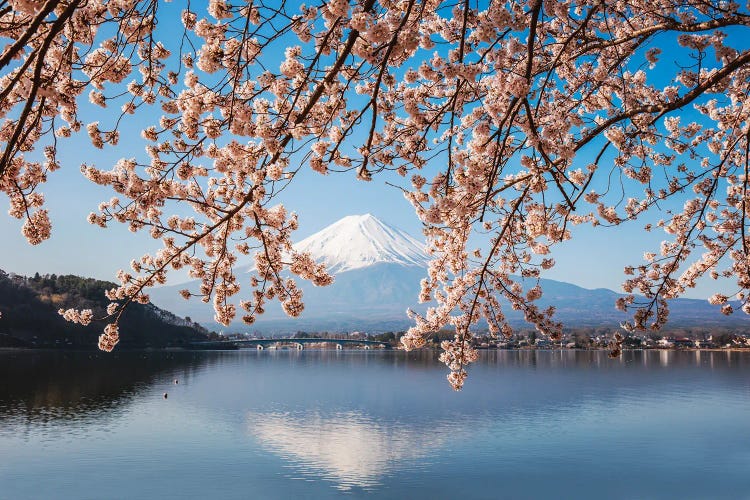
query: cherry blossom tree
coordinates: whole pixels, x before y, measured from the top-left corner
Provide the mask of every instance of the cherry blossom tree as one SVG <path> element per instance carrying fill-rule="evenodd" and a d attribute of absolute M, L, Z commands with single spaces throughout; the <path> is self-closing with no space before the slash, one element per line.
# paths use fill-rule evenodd
<path fill-rule="evenodd" d="M 616 306 L 634 312 L 627 330 L 659 329 L 668 318 L 668 303 L 705 275 L 735 278 L 742 310 L 750 314 L 750 260 L 745 218 L 750 214 L 749 169 L 750 6 L 729 1 L 679 0 L 507 0 L 319 0 L 311 6 L 282 0 L 159 3 L 155 0 L 1 0 L 0 34 L 6 43 L 0 55 L 0 143 L 0 189 L 10 198 L 10 216 L 25 220 L 22 233 L 35 245 L 51 236 L 41 185 L 60 165 L 56 155 L 65 138 L 86 131 L 94 148 L 116 147 L 123 124 L 136 119 L 148 144 L 142 156 L 124 158 L 106 170 L 81 164 L 84 177 L 117 193 L 88 218 L 100 227 L 119 222 L 162 241 L 162 250 L 132 260 L 130 270 L 118 273 L 120 285 L 107 293 L 112 305 L 100 348 L 110 351 L 118 341 L 117 319 L 131 301 L 148 302 L 147 288 L 166 281 L 169 270 L 185 268 L 201 282 L 200 299 L 213 302 L 217 321 L 228 325 L 242 309 L 242 320 L 251 324 L 270 300 L 278 299 L 291 317 L 303 311 L 302 296 L 291 274 L 324 286 L 333 280 L 308 254 L 295 253 L 291 240 L 298 218 L 276 202 L 277 194 L 305 168 L 326 175 L 342 172 L 365 182 L 377 175 L 402 188 L 422 222 L 432 260 L 419 299 L 435 302 L 402 339 L 406 349 L 422 347 L 428 334 L 451 323 L 457 334 L 442 345 L 452 387 L 460 390 L 475 352 L 470 328 L 482 319 L 494 335 L 512 335 L 503 308 L 518 309 L 542 333 L 556 340 L 562 333 L 552 308 L 539 309 L 541 272 L 554 266 L 553 246 L 574 236 L 577 225 L 611 226 L 635 219 L 676 197 L 684 206 L 645 228 L 661 227 L 667 236 L 660 248 L 646 254 L 643 263 L 626 268 L 625 296 Z M 246 256 L 254 258 L 254 272 L 238 276 L 234 265 Z M 70 321 L 91 322 L 90 311 L 61 311 Z M 734 311 L 727 295 L 711 297 L 725 315 Z M 468 246 L 471 234 L 482 234 L 489 244 L 479 250 Z M 107 111 L 93 112 L 85 99 Z"/>

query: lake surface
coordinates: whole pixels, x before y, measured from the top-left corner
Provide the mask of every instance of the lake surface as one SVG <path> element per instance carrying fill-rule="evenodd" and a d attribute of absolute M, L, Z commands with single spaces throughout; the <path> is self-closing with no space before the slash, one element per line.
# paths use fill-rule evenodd
<path fill-rule="evenodd" d="M 484 352 L 480 361 L 471 367 L 465 390 L 455 394 L 445 380 L 446 371 L 434 352 L 256 350 L 223 352 L 119 352 L 114 354 L 62 352 L 0 351 L 0 499 L 49 498 L 577 498 L 750 498 L 750 352 L 625 352 L 620 360 L 609 360 L 604 352 L 514 351 Z"/>

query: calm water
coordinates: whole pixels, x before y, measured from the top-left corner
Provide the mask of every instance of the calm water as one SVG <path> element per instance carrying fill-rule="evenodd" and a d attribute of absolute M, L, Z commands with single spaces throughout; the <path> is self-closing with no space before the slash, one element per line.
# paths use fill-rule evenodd
<path fill-rule="evenodd" d="M 715 352 L 626 352 L 621 360 L 612 361 L 599 352 L 487 352 L 471 370 L 466 388 L 459 394 L 449 389 L 435 354 L 370 351 L 263 351 L 180 353 L 119 353 L 110 357 L 95 353 L 0 352 L 0 499 L 47 498 L 539 498 L 750 498 L 750 354 Z"/>

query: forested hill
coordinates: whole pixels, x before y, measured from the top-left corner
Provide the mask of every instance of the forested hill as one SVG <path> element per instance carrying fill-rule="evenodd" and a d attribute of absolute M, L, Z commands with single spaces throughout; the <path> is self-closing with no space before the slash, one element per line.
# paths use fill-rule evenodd
<path fill-rule="evenodd" d="M 112 283 L 70 275 L 61 276 L 51 275 L 28 277 L 7 273 L 0 269 L 0 346 L 96 348 L 98 337 L 102 332 L 105 323 L 95 321 L 86 327 L 68 322 L 57 313 L 60 308 L 93 309 L 95 319 L 104 316 L 108 302 L 104 295 L 104 291 L 116 286 Z M 216 336 L 198 324 L 152 305 L 131 304 L 120 319 L 120 348 L 165 347 L 180 347 L 193 340 L 205 340 Z"/>

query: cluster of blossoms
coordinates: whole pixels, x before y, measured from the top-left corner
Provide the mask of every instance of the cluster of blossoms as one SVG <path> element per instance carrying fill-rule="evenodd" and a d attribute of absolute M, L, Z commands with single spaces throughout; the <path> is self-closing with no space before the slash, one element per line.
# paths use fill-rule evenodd
<path fill-rule="evenodd" d="M 638 218 L 668 198 L 692 193 L 683 208 L 657 224 L 669 238 L 643 265 L 626 269 L 626 296 L 616 306 L 634 312 L 629 329 L 660 328 L 668 318 L 668 299 L 678 297 L 702 276 L 735 278 L 742 310 L 750 312 L 750 242 L 744 231 L 750 210 L 748 184 L 750 49 L 731 44 L 749 33 L 749 8 L 733 2 L 666 1 L 520 0 L 481 3 L 432 0 L 324 0 L 317 7 L 265 0 L 236 4 L 211 0 L 203 11 L 189 4 L 181 14 L 182 35 L 162 21 L 158 0 L 63 0 L 55 2 L 11 1 L 0 13 L 0 35 L 8 41 L 0 56 L 0 190 L 9 197 L 11 216 L 25 219 L 23 232 L 33 245 L 51 236 L 39 186 L 58 166 L 55 140 L 86 132 L 95 148 L 117 147 L 121 123 L 145 107 L 161 110 L 161 117 L 143 127 L 146 156 L 121 160 L 110 169 L 82 166 L 85 177 L 118 193 L 88 219 L 103 228 L 115 221 L 160 240 L 163 248 L 131 262 L 132 271 L 119 273 L 120 286 L 108 293 L 113 319 L 99 344 L 110 350 L 118 340 L 116 320 L 130 301 L 148 301 L 147 288 L 166 281 L 170 269 L 185 269 L 202 284 L 196 295 L 215 306 L 217 322 L 230 323 L 240 307 L 248 324 L 275 298 L 292 317 L 301 313 L 304 301 L 292 275 L 326 286 L 333 279 L 307 255 L 295 253 L 290 242 L 298 220 L 277 203 L 276 196 L 305 167 L 322 174 L 345 171 L 366 182 L 376 175 L 412 178 L 403 190 L 423 224 L 432 260 L 419 300 L 435 303 L 402 338 L 405 348 L 419 348 L 431 332 L 452 324 L 456 337 L 442 346 L 452 386 L 460 389 L 466 377 L 465 367 L 475 359 L 470 329 L 482 321 L 494 335 L 513 335 L 505 312 L 518 309 L 543 334 L 557 339 L 562 331 L 552 308 L 540 309 L 538 278 L 554 265 L 554 245 L 572 237 L 577 224 L 614 225 Z M 107 122 L 86 117 L 77 100 L 86 93 L 94 105 L 116 110 Z M 255 268 L 240 281 L 235 265 L 254 258 Z M 481 250 L 469 247 L 474 233 L 485 234 L 490 243 Z M 733 312 L 728 296 L 713 299 L 726 314 Z M 656 42 L 676 45 L 666 62 Z M 37 144 L 45 145 L 43 162 L 30 160 Z M 237 304 L 234 297 L 247 287 L 251 290 Z M 64 312 L 72 321 L 84 315 Z"/>
<path fill-rule="evenodd" d="M 106 352 L 111 352 L 119 341 L 119 333 L 117 324 L 111 323 L 106 325 L 104 329 L 104 333 L 99 336 L 98 345 L 99 349 Z"/>
<path fill-rule="evenodd" d="M 72 309 L 61 309 L 57 312 L 66 320 L 71 322 L 80 324 L 84 326 L 90 324 L 93 318 L 93 311 L 90 309 L 78 310 Z"/>

